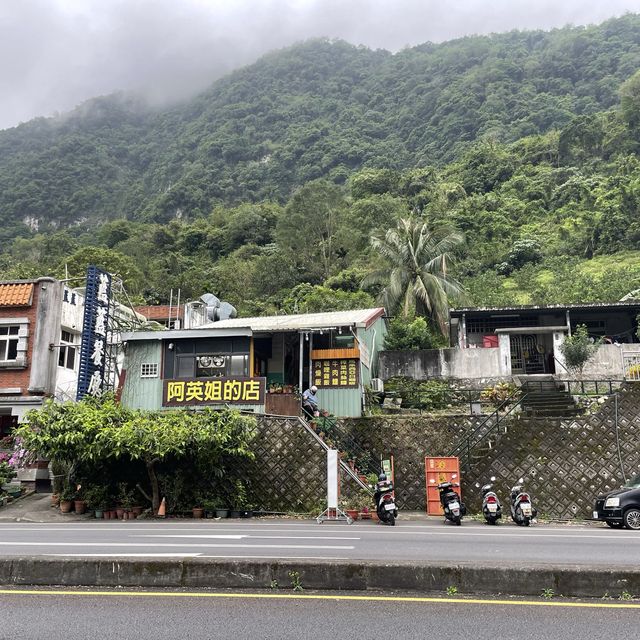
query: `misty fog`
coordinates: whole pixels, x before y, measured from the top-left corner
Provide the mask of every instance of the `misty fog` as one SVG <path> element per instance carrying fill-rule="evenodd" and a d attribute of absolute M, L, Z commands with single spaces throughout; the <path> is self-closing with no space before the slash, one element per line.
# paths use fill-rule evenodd
<path fill-rule="evenodd" d="M 313 37 L 341 38 L 349 42 L 394 51 L 428 41 L 439 42 L 464 35 L 530 28 L 548 28 L 593 23 L 640 8 L 635 0 L 424 0 L 193 0 L 24 0 L 0 3 L 0 128 L 10 127 L 37 116 L 47 116 L 70 109 L 90 97 L 121 90 L 141 93 L 156 105 L 189 97 L 232 69 L 254 61 L 265 52 Z"/>

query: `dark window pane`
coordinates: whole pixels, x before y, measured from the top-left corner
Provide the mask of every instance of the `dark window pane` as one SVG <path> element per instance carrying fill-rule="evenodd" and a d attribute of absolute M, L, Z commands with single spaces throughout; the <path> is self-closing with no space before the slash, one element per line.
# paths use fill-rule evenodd
<path fill-rule="evenodd" d="M 12 326 L 10 327 L 9 328 L 9 335 L 18 335 L 19 331 L 19 327 L 17 326 Z"/>
<path fill-rule="evenodd" d="M 59 350 L 58 366 L 64 367 L 65 365 L 65 347 L 61 347 Z"/>
<path fill-rule="evenodd" d="M 177 359 L 177 378 L 191 378 L 195 377 L 195 357 L 181 357 Z"/>
<path fill-rule="evenodd" d="M 17 351 L 18 341 L 16 340 L 9 340 L 7 360 L 16 360 L 17 356 Z"/>
<path fill-rule="evenodd" d="M 77 350 L 73 347 L 67 347 L 67 365 L 66 363 L 67 368 L 68 368 L 73 370 L 75 365 L 75 352 Z"/>

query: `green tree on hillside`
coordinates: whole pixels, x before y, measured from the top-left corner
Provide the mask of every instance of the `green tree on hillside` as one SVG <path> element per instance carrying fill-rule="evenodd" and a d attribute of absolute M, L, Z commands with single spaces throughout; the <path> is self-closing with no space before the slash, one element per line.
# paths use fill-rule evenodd
<path fill-rule="evenodd" d="M 387 262 L 389 266 L 370 273 L 363 282 L 364 286 L 375 283 L 385 283 L 381 296 L 383 304 L 389 313 L 400 312 L 405 318 L 413 314 L 429 317 L 444 335 L 448 317 L 449 299 L 461 297 L 463 293 L 462 287 L 451 275 L 449 270 L 452 259 L 451 252 L 461 246 L 464 240 L 463 235 L 456 230 L 446 227 L 431 229 L 425 221 L 408 218 L 399 220 L 396 229 L 389 229 L 383 237 L 371 237 L 372 246 Z"/>
<path fill-rule="evenodd" d="M 282 247 L 293 257 L 300 272 L 307 275 L 312 283 L 321 282 L 340 270 L 342 259 L 345 253 L 338 241 L 338 234 L 345 218 L 346 202 L 340 188 L 322 179 L 306 184 L 295 193 L 285 208 L 284 215 L 279 218 L 276 228 L 276 237 L 278 244 Z"/>

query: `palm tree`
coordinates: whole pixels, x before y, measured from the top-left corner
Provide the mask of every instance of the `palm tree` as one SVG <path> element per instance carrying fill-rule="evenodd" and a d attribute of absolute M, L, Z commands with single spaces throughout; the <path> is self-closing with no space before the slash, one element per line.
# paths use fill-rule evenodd
<path fill-rule="evenodd" d="M 372 236 L 371 246 L 386 259 L 390 266 L 371 273 L 363 281 L 364 286 L 371 284 L 385 284 L 380 298 L 389 314 L 399 312 L 406 317 L 415 314 L 429 317 L 444 335 L 447 327 L 449 298 L 460 297 L 463 293 L 462 286 L 446 272 L 452 260 L 450 252 L 463 243 L 464 237 L 459 231 L 446 227 L 432 229 L 423 221 L 410 218 L 398 220 L 397 228 L 388 230 L 383 237 Z"/>

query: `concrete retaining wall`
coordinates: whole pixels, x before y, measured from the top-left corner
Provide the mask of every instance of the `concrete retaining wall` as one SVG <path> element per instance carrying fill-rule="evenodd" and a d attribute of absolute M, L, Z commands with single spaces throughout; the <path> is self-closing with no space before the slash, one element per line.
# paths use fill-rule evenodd
<path fill-rule="evenodd" d="M 199 588 L 222 589 L 272 589 L 276 582 L 279 590 L 292 590 L 290 572 L 298 572 L 300 585 L 305 589 L 332 590 L 390 590 L 445 593 L 448 587 L 455 586 L 460 594 L 503 594 L 539 597 L 544 590 L 552 589 L 555 595 L 601 598 L 607 593 L 613 597 L 623 592 L 640 593 L 640 570 L 611 570 L 600 567 L 577 568 L 573 566 L 535 567 L 497 567 L 493 565 L 417 564 L 372 562 L 366 563 L 319 561 L 274 561 L 260 560 L 216 561 L 197 559 L 145 561 L 115 558 L 111 560 L 16 558 L 0 560 L 0 585 L 19 585 L 81 587 Z"/>

